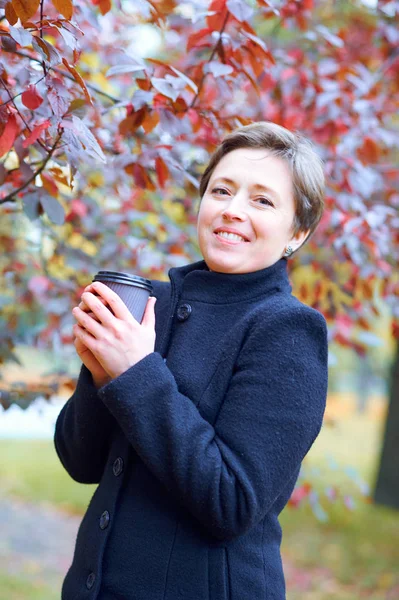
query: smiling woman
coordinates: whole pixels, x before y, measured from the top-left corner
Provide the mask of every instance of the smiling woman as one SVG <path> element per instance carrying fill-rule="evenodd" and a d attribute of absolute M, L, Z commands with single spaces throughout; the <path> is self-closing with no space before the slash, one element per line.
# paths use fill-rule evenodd
<path fill-rule="evenodd" d="M 83 295 L 81 309 L 73 312 L 80 325 L 77 344 L 83 363 L 75 392 L 62 409 L 56 424 L 55 447 L 68 474 L 81 483 L 99 483 L 80 527 L 73 560 L 62 589 L 62 600 L 77 598 L 155 600 L 253 600 L 262 598 L 285 599 L 285 582 L 280 552 L 281 528 L 278 519 L 294 488 L 302 461 L 320 431 L 326 403 L 328 350 L 326 321 L 321 314 L 292 296 L 286 258 L 303 244 L 314 231 L 322 214 L 324 181 L 320 159 L 305 139 L 271 123 L 256 123 L 230 133 L 215 152 L 200 182 L 201 202 L 196 229 L 203 260 L 168 270 L 169 282 L 151 280 L 157 303 L 149 302 L 142 324 L 133 321 L 116 295 L 98 285 L 98 300 L 89 288 Z"/>
<path fill-rule="evenodd" d="M 201 202 L 198 215 L 197 227 L 200 246 L 204 256 L 212 236 L 207 235 L 207 229 L 213 227 L 213 220 L 220 221 L 212 231 L 214 233 L 220 229 L 242 235 L 253 244 L 251 248 L 245 247 L 245 254 L 238 258 L 233 258 L 233 265 L 225 256 L 214 264 L 214 270 L 222 272 L 244 272 L 254 270 L 270 265 L 283 256 L 288 257 L 299 249 L 312 235 L 321 219 L 324 208 L 324 189 L 325 183 L 322 162 L 308 139 L 273 123 L 259 122 L 238 129 L 226 136 L 212 157 L 202 177 L 200 185 Z M 212 256 L 208 255 L 207 263 L 212 262 Z"/>
<path fill-rule="evenodd" d="M 287 245 L 291 246 L 294 250 L 302 244 L 310 231 L 300 231 L 294 235 L 292 229 L 295 213 L 294 189 L 289 167 L 283 159 L 273 155 L 270 151 L 258 148 L 240 148 L 227 153 L 215 167 L 202 199 L 198 217 L 197 226 L 200 249 L 210 269 L 217 272 L 240 273 L 255 271 L 270 266 L 283 256 Z"/>

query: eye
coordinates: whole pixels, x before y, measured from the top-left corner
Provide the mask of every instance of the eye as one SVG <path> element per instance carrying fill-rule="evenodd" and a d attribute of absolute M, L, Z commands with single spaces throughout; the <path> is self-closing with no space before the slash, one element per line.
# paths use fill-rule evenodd
<path fill-rule="evenodd" d="M 259 201 L 264 201 L 264 203 L 270 206 L 274 206 L 273 204 L 268 198 L 264 197 L 260 197 L 260 198 L 255 199 Z"/>
<path fill-rule="evenodd" d="M 216 193 L 223 192 L 229 193 L 228 192 L 226 189 L 222 188 L 214 188 L 212 191 L 212 193 Z"/>
<path fill-rule="evenodd" d="M 260 201 L 261 204 L 268 205 L 274 207 L 274 204 L 268 198 L 264 197 L 258 197 L 260 198 L 255 198 L 256 201 Z M 218 188 L 218 187 L 212 189 L 212 193 L 214 194 L 218 194 L 225 195 L 221 193 L 224 192 L 229 195 L 229 191 L 223 188 Z"/>

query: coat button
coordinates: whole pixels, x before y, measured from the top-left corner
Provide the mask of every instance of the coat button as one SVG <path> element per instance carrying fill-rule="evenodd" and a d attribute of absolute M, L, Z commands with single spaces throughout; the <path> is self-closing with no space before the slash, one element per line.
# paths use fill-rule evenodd
<path fill-rule="evenodd" d="M 123 459 L 121 457 L 117 457 L 113 464 L 113 474 L 117 477 L 122 473 L 124 465 Z"/>
<path fill-rule="evenodd" d="M 186 303 L 181 305 L 180 305 L 177 310 L 177 317 L 179 321 L 185 321 L 190 315 L 192 311 L 192 308 L 190 304 Z"/>
<path fill-rule="evenodd" d="M 91 589 L 93 586 L 95 582 L 96 577 L 94 573 L 92 571 L 88 576 L 86 582 L 86 587 L 89 589 Z"/>
<path fill-rule="evenodd" d="M 99 522 L 100 528 L 104 530 L 105 529 L 108 527 L 110 520 L 110 515 L 108 511 L 104 511 L 101 516 Z"/>

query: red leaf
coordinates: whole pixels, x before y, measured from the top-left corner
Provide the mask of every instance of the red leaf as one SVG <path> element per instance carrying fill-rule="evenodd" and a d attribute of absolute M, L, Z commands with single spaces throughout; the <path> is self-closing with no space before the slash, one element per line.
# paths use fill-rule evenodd
<path fill-rule="evenodd" d="M 11 0 L 5 5 L 5 16 L 10 25 L 14 26 L 17 22 L 18 20 L 18 16 L 13 8 Z"/>
<path fill-rule="evenodd" d="M 165 183 L 168 179 L 169 173 L 168 169 L 164 161 L 159 155 L 156 159 L 156 171 L 159 183 L 161 188 L 164 189 L 165 185 Z"/>
<path fill-rule="evenodd" d="M 101 14 L 104 15 L 111 10 L 111 0 L 91 0 L 93 5 L 99 6 Z"/>
<path fill-rule="evenodd" d="M 139 126 L 141 126 L 145 118 L 147 110 L 145 106 L 135 112 L 132 108 L 132 111 L 129 110 L 128 116 L 120 122 L 119 127 L 119 134 L 126 136 L 133 134 Z"/>
<path fill-rule="evenodd" d="M 181 245 L 177 244 L 172 244 L 169 248 L 168 250 L 170 254 L 176 255 L 180 255 L 183 254 L 183 250 Z"/>
<path fill-rule="evenodd" d="M 24 91 L 21 96 L 22 101 L 25 106 L 30 109 L 34 110 L 39 107 L 42 103 L 43 99 L 38 92 L 35 85 L 31 84 L 28 88 L 28 90 Z"/>
<path fill-rule="evenodd" d="M 71 205 L 71 212 L 80 217 L 85 217 L 88 211 L 88 208 L 86 204 L 79 199 L 73 199 Z"/>
<path fill-rule="evenodd" d="M 79 73 L 74 66 L 69 64 L 67 60 L 63 57 L 62 60 L 63 63 L 79 85 L 82 89 L 85 97 L 88 103 L 92 105 L 94 105 L 93 104 L 92 100 L 85 83 L 83 79 Z"/>
<path fill-rule="evenodd" d="M 25 263 L 18 261 L 13 261 L 12 263 L 8 265 L 8 269 L 9 268 L 11 272 L 18 272 L 22 273 L 26 271 L 27 266 Z"/>
<path fill-rule="evenodd" d="M 23 148 L 25 148 L 34 143 L 40 136 L 42 132 L 50 126 L 50 120 L 46 119 L 42 124 L 36 126 L 30 134 L 23 142 L 22 144 Z"/>
<path fill-rule="evenodd" d="M 299 506 L 304 498 L 308 495 L 311 488 L 310 488 L 309 484 L 305 484 L 299 487 L 296 487 L 291 495 L 291 496 L 288 503 L 289 505 L 295 508 Z"/>
<path fill-rule="evenodd" d="M 133 175 L 137 186 L 143 189 L 150 189 L 151 191 L 155 191 L 155 186 L 149 177 L 146 171 L 142 165 L 135 163 L 133 169 Z"/>
<path fill-rule="evenodd" d="M 146 134 L 152 131 L 156 126 L 159 122 L 160 118 L 159 113 L 155 110 L 151 110 L 151 112 L 147 112 L 145 118 L 141 124 Z"/>
<path fill-rule="evenodd" d="M 226 6 L 226 0 L 213 0 L 210 5 L 208 11 L 211 12 L 211 11 L 217 13 L 207 17 L 207 23 L 209 28 L 214 31 L 219 31 L 222 27 L 228 12 Z"/>
<path fill-rule="evenodd" d="M 252 85 L 253 88 L 256 92 L 259 98 L 261 98 L 261 95 L 259 87 L 255 80 L 254 80 L 248 72 L 243 68 L 238 70 L 240 71 L 238 72 L 242 72 L 249 80 Z"/>
<path fill-rule="evenodd" d="M 71 20 L 73 13 L 73 8 L 72 1 L 70 0 L 52 0 L 52 2 L 55 7 L 67 20 Z"/>
<path fill-rule="evenodd" d="M 14 114 L 10 114 L 7 122 L 5 126 L 3 131 L 1 131 L 1 122 L 0 125 L 0 157 L 7 153 L 12 147 L 14 143 L 18 130 L 16 117 Z"/>
<path fill-rule="evenodd" d="M 380 148 L 375 140 L 368 136 L 366 136 L 363 141 L 363 145 L 358 149 L 357 153 L 363 164 L 367 164 L 374 163 L 378 162 L 381 152 Z"/>
<path fill-rule="evenodd" d="M 40 175 L 41 179 L 42 179 L 43 187 L 50 195 L 54 197 L 58 197 L 59 193 L 58 188 L 53 179 L 47 175 L 48 174 L 42 172 Z"/>
<path fill-rule="evenodd" d="M 198 47 L 199 45 L 203 46 L 205 44 L 210 46 L 209 42 L 204 42 L 200 45 L 199 43 L 204 37 L 209 35 L 210 34 L 212 30 L 209 28 L 205 28 L 193 33 L 188 37 L 186 49 L 189 51 L 194 47 Z"/>
<path fill-rule="evenodd" d="M 12 0 L 12 6 L 15 12 L 20 19 L 22 24 L 27 21 L 34 16 L 39 6 L 41 0 Z"/>
<path fill-rule="evenodd" d="M 151 88 L 151 81 L 148 79 L 136 79 L 136 82 L 137 84 L 140 88 L 141 89 L 145 91 L 149 91 Z"/>

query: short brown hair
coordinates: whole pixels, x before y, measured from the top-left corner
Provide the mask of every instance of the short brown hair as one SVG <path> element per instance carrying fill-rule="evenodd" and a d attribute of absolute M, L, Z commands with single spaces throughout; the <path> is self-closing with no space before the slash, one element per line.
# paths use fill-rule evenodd
<path fill-rule="evenodd" d="M 325 180 L 323 169 L 323 163 L 309 139 L 298 133 L 294 133 L 283 127 L 271 122 L 261 121 L 237 128 L 226 136 L 213 154 L 201 178 L 199 191 L 201 199 L 206 191 L 211 175 L 223 156 L 236 149 L 245 148 L 268 149 L 272 155 L 282 158 L 289 165 L 291 172 L 294 192 L 295 214 L 292 227 L 294 236 L 300 232 L 309 231 L 308 240 L 315 230 L 322 217 L 324 206 Z"/>

